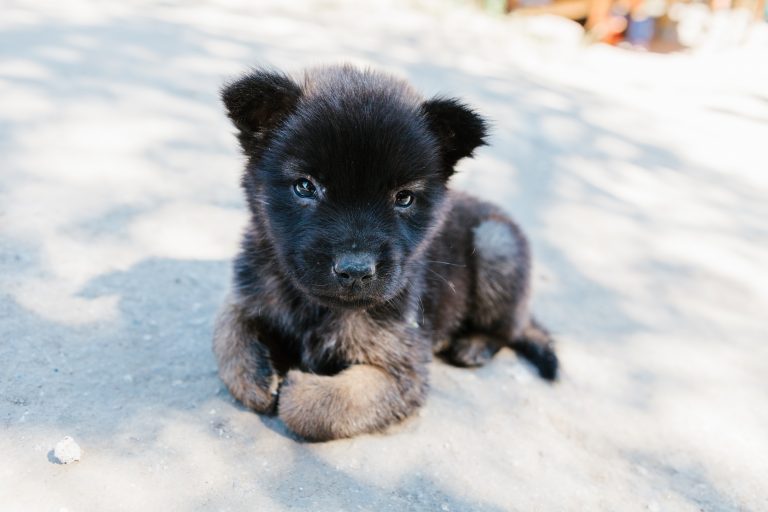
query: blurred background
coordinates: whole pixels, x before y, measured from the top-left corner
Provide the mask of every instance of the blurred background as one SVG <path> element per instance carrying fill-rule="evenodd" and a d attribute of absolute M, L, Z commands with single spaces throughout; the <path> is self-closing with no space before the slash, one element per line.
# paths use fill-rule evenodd
<path fill-rule="evenodd" d="M 765 20 L 768 15 L 765 0 L 715 0 L 711 2 L 699 1 L 655 0 L 545 0 L 504 1 L 489 0 L 476 3 L 491 12 L 524 16 L 539 16 L 554 15 L 577 21 L 585 30 L 586 40 L 592 42 L 602 42 L 626 48 L 662 52 L 678 51 L 692 48 L 736 46 L 748 44 L 764 37 L 765 28 L 758 23 Z"/>
<path fill-rule="evenodd" d="M 0 510 L 420 510 L 463 511 L 596 510 L 755 511 L 768 509 L 768 353 L 765 314 L 768 309 L 768 27 L 763 0 L 696 2 L 653 0 L 390 1 L 4 0 L 0 2 L 0 453 Z M 230 264 L 247 218 L 239 182 L 243 161 L 217 96 L 221 84 L 256 64 L 297 72 L 308 66 L 339 62 L 375 67 L 407 78 L 426 94 L 458 95 L 492 121 L 491 144 L 461 166 L 451 185 L 502 205 L 529 233 L 534 251 L 535 312 L 556 335 L 564 367 L 563 381 L 549 387 L 506 350 L 484 369 L 464 370 L 433 363 L 430 401 L 418 416 L 385 434 L 323 444 L 298 443 L 275 419 L 256 416 L 235 403 L 218 379 L 210 346 L 213 318 L 230 285 Z M 72 436 L 84 450 L 81 462 L 57 465 L 50 450 L 65 436 Z"/>

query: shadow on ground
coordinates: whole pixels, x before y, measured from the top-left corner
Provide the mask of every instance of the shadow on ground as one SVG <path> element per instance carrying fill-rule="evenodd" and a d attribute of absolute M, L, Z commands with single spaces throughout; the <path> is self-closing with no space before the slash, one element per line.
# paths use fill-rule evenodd
<path fill-rule="evenodd" d="M 764 447 L 765 414 L 754 411 L 765 375 L 763 339 L 753 287 L 754 271 L 765 260 L 757 248 L 766 236 L 762 193 L 743 175 L 693 161 L 692 143 L 681 136 L 663 144 L 652 133 L 688 125 L 593 91 L 533 74 L 502 51 L 481 54 L 478 32 L 439 37 L 414 23 L 391 26 L 373 17 L 361 24 L 343 8 L 286 16 L 291 7 L 213 8 L 201 4 L 178 9 L 163 5 L 125 13 L 96 12 L 87 21 L 30 11 L 31 21 L 0 30 L 0 53 L 9 58 L 0 68 L 0 144 L 5 160 L 0 188 L 0 419 L 5 436 L 0 446 L 14 462 L 6 475 L 15 495 L 0 494 L 0 508 L 102 508 L 190 510 L 260 508 L 266 510 L 484 510 L 641 509 L 656 503 L 675 510 L 743 510 L 756 503 L 760 463 L 749 456 Z M 239 164 L 236 145 L 216 99 L 221 82 L 253 63 L 272 63 L 289 70 L 343 56 L 399 71 L 426 91 L 461 95 L 493 120 L 492 145 L 463 167 L 454 184 L 504 206 L 530 234 L 536 255 L 537 314 L 560 338 L 566 378 L 555 388 L 541 383 L 507 351 L 487 367 L 471 372 L 433 363 L 431 400 L 421 414 L 387 434 L 325 444 L 298 444 L 275 418 L 258 418 L 234 402 L 219 381 L 209 345 L 213 319 L 230 283 L 230 260 L 245 218 L 237 182 Z M 74 467 L 49 464 L 46 451 L 65 434 L 81 440 L 84 460 Z M 482 69 L 453 62 L 459 53 L 489 64 Z M 484 35 L 503 49 L 507 35 L 504 27 Z M 440 23 L 420 13 L 412 16 L 436 30 Z M 712 445 L 712 438 L 733 440 L 732 447 Z M 702 117 L 701 124 L 715 127 L 714 118 Z"/>

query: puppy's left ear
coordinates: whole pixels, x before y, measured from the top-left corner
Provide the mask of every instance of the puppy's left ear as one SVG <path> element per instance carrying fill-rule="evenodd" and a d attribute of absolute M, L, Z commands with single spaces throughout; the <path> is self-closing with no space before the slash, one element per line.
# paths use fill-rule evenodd
<path fill-rule="evenodd" d="M 480 115 L 457 99 L 443 98 L 436 98 L 423 103 L 422 110 L 432 131 L 436 136 L 439 143 L 444 165 L 444 171 L 448 177 L 453 173 L 455 164 L 462 158 L 471 157 L 476 148 L 486 144 L 485 138 L 487 134 L 487 123 Z"/>

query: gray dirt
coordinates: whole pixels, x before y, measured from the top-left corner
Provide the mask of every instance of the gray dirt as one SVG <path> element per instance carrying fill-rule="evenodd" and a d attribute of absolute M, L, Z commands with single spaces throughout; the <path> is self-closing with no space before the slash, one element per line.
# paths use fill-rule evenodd
<path fill-rule="evenodd" d="M 757 28 L 744 49 L 717 48 L 676 55 L 650 55 L 579 43 L 580 28 L 560 19 L 499 19 L 453 2 L 80 2 L 68 0 L 37 5 L 8 0 L 0 17 L 0 454 L 0 511 L 264 510 L 477 511 L 650 510 L 705 511 L 768 510 L 768 355 L 766 313 L 768 110 L 765 29 Z M 426 92 L 458 94 L 493 119 L 492 145 L 464 164 L 453 185 L 501 204 L 529 231 L 535 254 L 535 310 L 558 337 L 564 372 L 561 382 L 548 386 L 508 350 L 482 369 L 466 370 L 433 363 L 431 396 L 421 413 L 388 433 L 322 444 L 298 443 L 276 419 L 256 416 L 235 403 L 218 379 L 210 347 L 212 321 L 230 283 L 230 262 L 246 219 L 238 181 L 242 160 L 216 95 L 221 82 L 257 62 L 291 70 L 339 59 L 373 65 L 402 74 Z M 47 455 L 64 436 L 75 437 L 84 454 L 77 464 L 54 464 Z"/>

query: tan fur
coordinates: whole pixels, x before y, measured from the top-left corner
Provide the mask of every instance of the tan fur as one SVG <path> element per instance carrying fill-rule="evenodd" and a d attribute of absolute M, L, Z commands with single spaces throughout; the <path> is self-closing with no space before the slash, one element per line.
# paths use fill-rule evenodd
<path fill-rule="evenodd" d="M 234 294 L 219 316 L 213 345 L 222 378 L 234 397 L 259 413 L 278 413 L 288 428 L 307 439 L 324 440 L 378 431 L 408 416 L 424 403 L 428 390 L 427 366 L 433 350 L 446 354 L 457 364 L 478 366 L 502 346 L 510 346 L 535 363 L 544 378 L 555 379 L 558 361 L 548 344 L 548 333 L 534 325 L 528 312 L 530 256 L 524 234 L 498 207 L 446 189 L 455 164 L 485 142 L 486 123 L 478 114 L 455 98 L 424 99 L 410 85 L 388 75 L 342 66 L 310 69 L 298 83 L 284 74 L 258 69 L 227 85 L 221 95 L 248 160 L 242 180 L 251 218 L 234 265 Z M 367 254 L 377 271 L 357 281 L 337 270 L 337 262 L 351 251 Z M 306 196 L 295 188 L 303 178 L 315 182 L 314 193 Z M 410 205 L 398 205 L 395 198 L 407 188 L 416 198 Z"/>
<path fill-rule="evenodd" d="M 326 440 L 353 436 L 358 434 L 380 430 L 396 419 L 403 419 L 412 409 L 402 398 L 395 378 L 380 368 L 368 365 L 354 365 L 334 376 L 321 376 L 293 370 L 288 373 L 280 392 L 279 416 L 291 430 L 310 440 Z"/>
<path fill-rule="evenodd" d="M 274 408 L 277 395 L 278 378 L 273 369 L 270 373 L 269 356 L 266 352 L 262 354 L 260 349 L 261 345 L 256 343 L 257 334 L 252 328 L 241 306 L 230 298 L 219 314 L 215 328 L 213 348 L 218 364 L 220 376 L 234 397 L 250 408 L 258 412 L 271 412 Z"/>
<path fill-rule="evenodd" d="M 321 359 L 332 353 L 343 352 L 348 361 L 355 364 L 372 364 L 377 366 L 384 367 L 402 358 L 403 345 L 408 345 L 407 340 L 412 334 L 405 331 L 399 323 L 389 325 L 378 323 L 363 311 L 352 310 L 332 319 L 318 328 L 318 337 L 323 341 L 318 344 L 306 344 L 304 355 L 310 359 Z M 392 327 L 396 328 L 402 332 L 393 332 Z"/>

